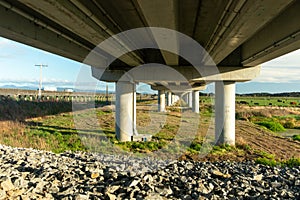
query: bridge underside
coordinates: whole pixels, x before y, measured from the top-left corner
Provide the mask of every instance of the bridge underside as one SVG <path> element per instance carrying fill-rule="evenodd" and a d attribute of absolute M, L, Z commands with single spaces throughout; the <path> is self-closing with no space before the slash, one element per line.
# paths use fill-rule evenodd
<path fill-rule="evenodd" d="M 216 82 L 216 134 L 221 133 L 220 142 L 234 144 L 234 102 L 234 82 L 250 80 L 258 75 L 260 68 L 255 66 L 300 48 L 300 0 L 263 0 L 259 1 L 231 0 L 214 1 L 210 0 L 119 0 L 108 1 L 102 0 L 70 0 L 66 1 L 48 0 L 0 0 L 0 35 L 7 38 L 92 66 L 93 76 L 100 80 L 117 82 L 117 103 L 117 120 L 117 136 L 122 140 L 122 133 L 127 134 L 124 140 L 128 140 L 129 136 L 136 134 L 135 125 L 135 82 L 145 82 L 160 91 L 159 111 L 164 111 L 164 93 L 168 91 L 168 106 L 172 103 L 172 93 L 187 94 L 186 101 L 192 107 L 194 112 L 199 112 L 198 92 L 208 83 Z M 178 31 L 191 38 L 203 47 L 204 52 L 208 54 L 221 75 L 209 73 L 204 76 L 194 72 L 190 62 L 180 54 L 189 44 L 180 43 L 176 34 L 165 34 L 166 40 L 162 40 L 160 36 L 150 31 L 146 34 L 136 35 L 134 41 L 129 38 L 122 40 L 115 39 L 113 44 L 95 50 L 94 54 L 98 57 L 104 58 L 105 62 L 98 59 L 86 59 L 97 46 L 116 34 L 129 30 L 143 27 L 160 27 Z M 168 66 L 184 77 L 185 81 L 172 77 L 165 78 L 150 65 L 143 69 L 147 71 L 147 76 L 137 72 L 135 79 L 124 81 L 118 81 L 125 74 L 130 72 L 138 66 L 144 66 L 148 63 L 158 63 Z M 140 44 L 154 44 L 155 48 L 134 48 Z M 173 51 L 165 49 L 166 41 L 175 41 L 168 44 Z M 132 123 L 123 120 L 123 116 L 130 116 Z M 190 52 L 197 56 L 200 52 Z M 129 107 L 124 102 L 132 102 Z M 201 69 L 209 66 L 200 66 Z"/>

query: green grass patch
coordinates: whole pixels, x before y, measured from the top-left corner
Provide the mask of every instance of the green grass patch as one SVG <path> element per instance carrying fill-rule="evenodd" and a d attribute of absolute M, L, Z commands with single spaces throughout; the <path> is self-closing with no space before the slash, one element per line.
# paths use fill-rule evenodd
<path fill-rule="evenodd" d="M 286 131 L 285 130 L 285 129 L 279 122 L 273 121 L 258 121 L 260 122 L 255 122 L 255 124 L 266 127 L 268 129 L 274 132 Z"/>
<path fill-rule="evenodd" d="M 86 150 L 85 146 L 81 143 L 80 137 L 76 134 L 64 134 L 60 132 L 56 131 L 48 131 L 37 129 L 33 129 L 27 134 L 31 137 L 38 137 L 46 139 L 46 142 L 49 146 L 51 151 L 55 153 L 59 153 L 70 150 L 73 151 L 84 151 Z"/>
<path fill-rule="evenodd" d="M 236 97 L 236 102 L 238 103 L 243 102 L 250 106 L 271 106 L 288 107 L 295 107 L 299 105 L 299 98 L 295 97 Z M 293 103 L 290 102 L 296 102 L 296 105 Z"/>
<path fill-rule="evenodd" d="M 280 165 L 280 163 L 273 159 L 266 158 L 262 157 L 258 158 L 254 161 L 258 164 L 260 164 L 270 166 L 276 166 Z"/>
<path fill-rule="evenodd" d="M 275 155 L 262 151 L 258 151 L 260 152 L 256 152 L 263 158 L 265 158 L 273 160 L 275 159 Z"/>
<path fill-rule="evenodd" d="M 202 147 L 202 144 L 197 142 L 193 141 L 190 146 L 187 150 L 189 152 L 193 154 L 195 154 L 199 153 Z"/>
<path fill-rule="evenodd" d="M 213 146 L 211 153 L 217 155 L 223 155 L 230 152 L 238 150 L 235 147 L 227 144 L 221 144 L 223 145 Z"/>
<path fill-rule="evenodd" d="M 166 142 L 162 141 L 157 142 L 153 141 L 150 141 L 146 142 L 119 142 L 115 144 L 119 146 L 124 150 L 125 150 L 133 152 L 137 152 L 150 151 L 150 152 L 158 150 L 162 148 L 166 145 Z"/>
<path fill-rule="evenodd" d="M 293 167 L 300 166 L 300 158 L 292 158 L 290 159 L 282 162 L 283 167 L 284 166 Z"/>
<path fill-rule="evenodd" d="M 292 158 L 287 160 L 281 161 L 276 161 L 275 159 L 271 159 L 263 157 L 259 157 L 261 158 L 258 158 L 254 161 L 258 164 L 261 164 L 269 166 L 273 166 L 274 168 L 274 166 L 285 167 L 291 167 L 291 168 L 293 167 L 300 166 L 300 158 Z"/>
<path fill-rule="evenodd" d="M 300 158 L 293 158 L 286 160 L 282 160 L 280 161 L 276 160 L 275 155 L 262 151 L 258 152 L 257 153 L 261 156 L 254 161 L 258 164 L 261 164 L 271 166 L 289 167 L 291 167 L 300 166 Z"/>

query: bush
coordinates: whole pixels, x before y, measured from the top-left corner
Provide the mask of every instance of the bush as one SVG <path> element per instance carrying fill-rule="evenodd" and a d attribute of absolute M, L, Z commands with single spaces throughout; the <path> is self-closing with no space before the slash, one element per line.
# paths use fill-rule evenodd
<path fill-rule="evenodd" d="M 257 122 L 255 123 L 261 126 L 263 126 L 272 131 L 275 132 L 285 131 L 285 129 L 279 122 L 269 121 L 264 121 L 260 122 Z"/>
<path fill-rule="evenodd" d="M 190 146 L 190 149 L 194 150 L 198 152 L 201 150 L 202 145 L 200 143 L 192 142 Z"/>
<path fill-rule="evenodd" d="M 300 135 L 295 135 L 291 138 L 294 140 L 300 141 Z"/>

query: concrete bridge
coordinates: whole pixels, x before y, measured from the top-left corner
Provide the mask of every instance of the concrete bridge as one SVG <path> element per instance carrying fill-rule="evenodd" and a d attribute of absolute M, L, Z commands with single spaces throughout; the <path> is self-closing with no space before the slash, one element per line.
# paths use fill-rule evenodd
<path fill-rule="evenodd" d="M 118 138 L 123 141 L 128 141 L 135 132 L 135 82 L 144 82 L 159 90 L 159 111 L 163 111 L 165 102 L 165 92 L 189 95 L 187 100 L 195 112 L 199 111 L 199 92 L 207 83 L 216 82 L 216 125 L 215 129 L 218 143 L 235 144 L 235 82 L 251 80 L 259 74 L 259 64 L 290 52 L 300 47 L 300 0 L 221 0 L 217 1 L 205 0 L 117 0 L 110 1 L 102 0 L 0 0 L 0 35 L 7 38 L 63 56 L 90 65 L 94 76 L 100 80 L 116 82 L 116 133 Z M 202 73 L 198 73 L 187 58 L 182 56 L 183 51 L 188 50 L 192 43 L 182 43 L 179 38 L 184 36 L 167 30 L 175 30 L 191 38 L 203 47 L 204 52 L 190 51 L 193 56 L 205 58 L 209 55 L 210 60 L 208 64 L 202 60 L 196 64 Z M 118 37 L 114 37 L 112 42 L 102 48 L 95 47 L 115 35 L 125 31 L 143 27 L 162 27 L 169 34 L 158 34 L 153 31 L 163 29 L 148 29 L 141 34 L 123 36 L 123 41 Z M 183 76 L 163 76 L 169 73 L 162 73 L 160 67 L 158 72 L 155 67 L 148 63 L 159 63 L 169 67 Z M 140 71 L 136 70 L 132 78 L 123 78 L 138 66 L 144 66 Z M 147 48 L 135 48 L 144 43 Z M 217 66 L 215 72 L 211 65 Z M 95 53 L 87 60 L 91 52 Z M 167 49 L 166 44 L 172 49 Z"/>

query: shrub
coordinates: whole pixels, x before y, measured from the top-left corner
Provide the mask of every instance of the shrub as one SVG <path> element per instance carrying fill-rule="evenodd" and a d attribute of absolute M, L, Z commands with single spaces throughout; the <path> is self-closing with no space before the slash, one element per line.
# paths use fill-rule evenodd
<path fill-rule="evenodd" d="M 264 121 L 260 122 L 257 122 L 255 123 L 261 126 L 263 126 L 272 131 L 275 132 L 285 131 L 285 129 L 279 122 L 269 121 Z"/>
<path fill-rule="evenodd" d="M 190 146 L 190 149 L 194 150 L 198 152 L 201 150 L 202 145 L 200 143 L 192 142 Z"/>
<path fill-rule="evenodd" d="M 299 135 L 295 135 L 291 138 L 294 140 L 300 141 L 300 134 Z"/>

